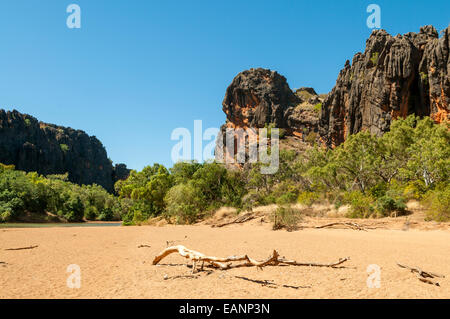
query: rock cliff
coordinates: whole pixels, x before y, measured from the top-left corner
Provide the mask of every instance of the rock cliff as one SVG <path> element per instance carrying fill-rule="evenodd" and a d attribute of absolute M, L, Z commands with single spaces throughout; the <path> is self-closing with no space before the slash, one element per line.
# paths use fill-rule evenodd
<path fill-rule="evenodd" d="M 380 135 L 388 130 L 393 119 L 411 114 L 422 116 L 429 116 L 438 122 L 450 119 L 450 68 L 449 45 L 450 27 L 442 31 L 441 38 L 433 26 L 426 26 L 421 28 L 419 33 L 409 33 L 402 35 L 392 36 L 383 30 L 374 30 L 367 41 L 364 53 L 357 53 L 353 58 L 352 63 L 346 62 L 337 79 L 335 86 L 324 101 L 319 125 L 321 138 L 328 146 L 333 147 L 343 142 L 349 134 L 353 134 L 363 130 L 367 130 L 375 134 Z"/>
<path fill-rule="evenodd" d="M 392 120 L 414 114 L 421 116 L 429 116 L 437 122 L 450 121 L 450 27 L 442 31 L 441 37 L 433 26 L 424 26 L 419 32 L 393 36 L 382 30 L 374 30 L 367 41 L 364 53 L 356 53 L 351 63 L 347 60 L 344 67 L 339 74 L 335 86 L 327 96 L 319 95 L 311 88 L 302 88 L 292 92 L 285 78 L 274 71 L 259 68 L 247 70 L 238 74 L 227 89 L 223 103 L 223 110 L 227 117 L 218 138 L 224 139 L 226 128 L 260 128 L 270 126 L 283 129 L 286 137 L 282 144 L 302 150 L 305 142 L 314 142 L 318 136 L 320 141 L 331 148 L 343 143 L 349 135 L 365 130 L 378 135 L 388 131 Z"/>
<path fill-rule="evenodd" d="M 127 177 L 129 172 L 125 165 L 121 164 L 113 167 L 112 162 L 108 159 L 106 151 L 101 142 L 95 137 L 87 135 L 84 131 L 44 123 L 26 114 L 22 114 L 17 111 L 7 111 L 0 109 L 0 162 L 6 164 L 13 164 L 17 169 L 29 172 L 34 171 L 44 175 L 68 173 L 69 181 L 80 184 L 99 184 L 112 193 L 114 182 Z"/>

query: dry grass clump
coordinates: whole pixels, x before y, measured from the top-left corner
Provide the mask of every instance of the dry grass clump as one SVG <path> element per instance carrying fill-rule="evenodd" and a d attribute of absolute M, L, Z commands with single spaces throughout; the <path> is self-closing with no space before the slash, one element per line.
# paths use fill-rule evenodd
<path fill-rule="evenodd" d="M 288 231 L 293 231 L 298 229 L 298 224 L 302 219 L 302 210 L 295 208 L 291 206 L 280 206 L 272 213 L 270 217 L 273 223 L 272 230 L 286 229 Z"/>

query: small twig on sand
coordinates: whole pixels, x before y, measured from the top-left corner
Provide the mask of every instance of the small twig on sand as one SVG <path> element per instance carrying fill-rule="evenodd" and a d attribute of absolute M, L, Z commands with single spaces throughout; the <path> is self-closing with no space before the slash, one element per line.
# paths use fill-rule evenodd
<path fill-rule="evenodd" d="M 233 276 L 236 278 L 248 281 L 259 284 L 266 287 L 271 288 L 275 288 L 275 289 L 279 287 L 296 289 L 305 288 L 311 288 L 311 286 L 301 286 L 283 285 L 277 284 L 270 280 L 259 280 L 251 279 L 246 277 L 238 276 Z"/>
<path fill-rule="evenodd" d="M 302 266 L 321 267 L 327 267 L 334 268 L 340 265 L 349 260 L 350 260 L 350 257 L 345 257 L 347 258 L 340 258 L 337 262 L 326 264 L 313 263 L 301 262 L 300 263 L 295 261 L 287 260 L 283 259 L 279 259 L 280 263 L 295 266 Z"/>
<path fill-rule="evenodd" d="M 333 222 L 335 223 L 331 223 L 320 226 L 316 226 L 313 228 L 320 229 L 330 227 L 338 225 L 346 226 L 352 229 L 366 231 L 365 227 L 360 225 L 356 223 L 350 222 Z"/>
<path fill-rule="evenodd" d="M 412 273 L 416 273 L 418 279 L 423 282 L 426 283 L 433 285 L 440 286 L 440 284 L 429 279 L 428 278 L 434 279 L 435 278 L 445 278 L 445 276 L 443 275 L 438 274 L 426 271 L 424 271 L 421 269 L 417 267 L 412 267 L 404 265 L 397 263 L 398 266 L 402 268 L 409 269 Z"/>
<path fill-rule="evenodd" d="M 195 279 L 199 278 L 199 275 L 179 275 L 171 277 L 166 276 L 165 275 L 164 280 L 168 280 L 181 279 Z"/>
<path fill-rule="evenodd" d="M 33 249 L 38 247 L 38 245 L 33 245 L 35 246 L 31 246 L 16 248 L 10 248 L 4 250 L 6 251 L 13 251 L 24 250 Z"/>
<path fill-rule="evenodd" d="M 149 245 L 142 244 L 137 247 L 138 248 L 151 248 L 151 246 Z"/>

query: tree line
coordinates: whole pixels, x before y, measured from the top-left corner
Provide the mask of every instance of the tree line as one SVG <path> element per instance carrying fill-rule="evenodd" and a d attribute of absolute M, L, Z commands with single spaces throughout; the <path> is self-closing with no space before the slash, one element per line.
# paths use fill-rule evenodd
<path fill-rule="evenodd" d="M 389 132 L 379 137 L 364 131 L 350 136 L 344 143 L 333 149 L 327 149 L 317 143 L 301 154 L 291 151 L 280 151 L 280 163 L 278 171 L 272 175 L 261 174 L 261 163 L 255 163 L 245 170 L 227 169 L 221 164 L 214 162 L 178 162 L 170 169 L 158 164 L 146 167 L 141 171 L 132 171 L 127 179 L 115 184 L 116 196 L 109 194 L 99 186 L 80 186 L 67 182 L 67 176 L 39 176 L 35 173 L 24 173 L 4 165 L 0 166 L 0 217 L 2 221 L 12 220 L 27 212 L 42 213 L 49 212 L 68 221 L 93 220 L 122 220 L 125 225 L 139 224 L 152 217 L 161 216 L 174 223 L 194 223 L 223 206 L 235 207 L 239 210 L 249 210 L 259 205 L 277 204 L 283 206 L 298 203 L 310 206 L 315 203 L 328 203 L 338 208 L 343 205 L 350 205 L 348 217 L 363 218 L 407 214 L 406 202 L 412 199 L 418 200 L 428 208 L 428 218 L 440 221 L 450 220 L 450 128 L 448 123 L 436 124 L 428 117 L 420 118 L 412 115 L 404 119 L 393 121 Z"/>

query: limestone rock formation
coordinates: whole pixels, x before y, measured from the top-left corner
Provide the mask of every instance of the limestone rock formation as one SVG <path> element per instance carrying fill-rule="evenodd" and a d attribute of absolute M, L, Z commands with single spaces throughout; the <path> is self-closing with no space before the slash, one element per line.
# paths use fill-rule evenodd
<path fill-rule="evenodd" d="M 439 38 L 438 33 L 434 27 L 426 26 L 421 28 L 419 33 L 408 33 L 404 35 L 391 36 L 385 30 L 374 30 L 370 37 L 366 42 L 366 48 L 364 53 L 356 53 L 351 64 L 348 60 L 339 75 L 335 86 L 324 101 L 319 125 L 321 138 L 330 147 L 336 146 L 343 142 L 349 134 L 353 134 L 363 130 L 367 130 L 375 134 L 380 135 L 388 130 L 393 119 L 411 114 L 422 116 L 431 116 L 437 123 L 450 119 L 450 68 L 449 45 L 450 27 L 443 31 L 443 35 Z"/>
<path fill-rule="evenodd" d="M 266 124 L 273 123 L 277 127 L 286 127 L 286 112 L 289 108 L 297 104 L 301 101 L 290 89 L 285 78 L 274 71 L 259 68 L 244 71 L 238 74 L 227 89 L 223 103 L 223 110 L 227 116 L 227 122 L 233 125 L 233 127 L 253 127 L 262 128 Z"/>
<path fill-rule="evenodd" d="M 69 181 L 80 184 L 99 184 L 112 193 L 115 180 L 122 179 L 128 176 L 129 171 L 123 163 L 113 167 L 112 162 L 108 159 L 106 151 L 101 142 L 95 137 L 88 136 L 84 131 L 44 123 L 26 114 L 22 114 L 15 110 L 6 112 L 0 108 L 0 163 L 15 165 L 16 169 L 29 172 L 34 171 L 44 175 L 68 173 Z"/>
<path fill-rule="evenodd" d="M 283 129 L 284 141 L 280 147 L 289 145 L 294 149 L 300 149 L 298 147 L 311 132 L 318 132 L 318 126 L 320 109 L 323 98 L 318 96 L 313 88 L 301 88 L 294 93 L 290 88 L 285 78 L 276 72 L 266 69 L 258 68 L 244 71 L 237 75 L 227 89 L 222 105 L 227 118 L 218 135 L 218 142 L 221 138 L 224 146 L 226 143 L 225 133 L 227 128 L 239 129 L 273 127 Z M 219 153 L 216 148 L 216 155 Z"/>

